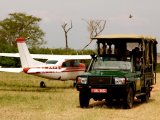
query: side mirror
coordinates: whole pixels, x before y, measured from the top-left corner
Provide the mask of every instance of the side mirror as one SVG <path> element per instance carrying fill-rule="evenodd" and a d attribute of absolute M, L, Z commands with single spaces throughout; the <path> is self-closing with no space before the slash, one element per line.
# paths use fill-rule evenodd
<path fill-rule="evenodd" d="M 91 58 L 94 59 L 98 58 L 96 57 L 98 56 L 94 53 L 95 54 L 91 54 Z"/>

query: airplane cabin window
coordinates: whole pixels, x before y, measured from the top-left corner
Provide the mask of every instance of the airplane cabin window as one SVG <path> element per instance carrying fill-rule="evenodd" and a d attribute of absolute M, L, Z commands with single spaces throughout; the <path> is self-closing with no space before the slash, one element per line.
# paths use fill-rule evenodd
<path fill-rule="evenodd" d="M 73 66 L 74 67 L 78 67 L 80 63 L 78 60 L 75 60 Z"/>
<path fill-rule="evenodd" d="M 63 63 L 62 66 L 63 67 L 70 67 L 70 61 L 67 61 Z"/>
<path fill-rule="evenodd" d="M 78 67 L 79 65 L 79 61 L 77 60 L 70 60 L 65 62 L 61 65 L 64 67 Z"/>
<path fill-rule="evenodd" d="M 55 60 L 48 60 L 47 59 L 46 64 L 55 64 L 59 61 Z"/>

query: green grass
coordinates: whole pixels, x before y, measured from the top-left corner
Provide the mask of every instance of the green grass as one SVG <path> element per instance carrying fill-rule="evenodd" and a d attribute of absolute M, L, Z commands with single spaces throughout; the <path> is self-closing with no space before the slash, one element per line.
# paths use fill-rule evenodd
<path fill-rule="evenodd" d="M 159 72 L 160 72 L 160 63 L 158 63 L 157 66 L 156 71 Z"/>
<path fill-rule="evenodd" d="M 30 76 L 26 75 L 22 73 L 18 74 L 12 73 L 0 73 L 0 120 L 105 120 L 145 120 L 158 120 L 160 117 L 159 111 L 160 113 L 160 73 L 157 74 L 157 84 L 153 90 L 151 99 L 150 99 L 149 103 L 142 103 L 138 101 L 135 101 L 133 109 L 126 110 L 122 108 L 119 104 L 115 103 L 111 109 L 107 107 L 104 101 L 100 101 L 96 102 L 91 100 L 89 109 L 83 109 L 79 107 L 78 95 L 78 91 L 72 87 L 72 81 L 65 81 L 67 82 L 59 81 L 50 81 L 38 77 Z M 39 84 L 40 80 L 44 80 L 49 88 L 39 88 Z"/>

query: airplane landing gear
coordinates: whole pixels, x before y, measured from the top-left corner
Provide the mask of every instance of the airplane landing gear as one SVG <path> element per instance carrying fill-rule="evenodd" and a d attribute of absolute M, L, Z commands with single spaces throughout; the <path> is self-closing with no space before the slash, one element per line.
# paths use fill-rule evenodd
<path fill-rule="evenodd" d="M 45 81 L 41 81 L 40 83 L 40 87 L 43 88 L 47 87 L 46 86 L 44 82 Z"/>

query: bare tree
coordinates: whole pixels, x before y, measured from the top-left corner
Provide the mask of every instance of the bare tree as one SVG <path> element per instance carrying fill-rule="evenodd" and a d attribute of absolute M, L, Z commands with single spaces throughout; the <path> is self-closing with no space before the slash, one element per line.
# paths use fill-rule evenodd
<path fill-rule="evenodd" d="M 72 22 L 71 20 L 70 26 L 67 28 L 68 23 L 64 22 L 62 25 L 62 27 L 65 33 L 65 39 L 66 45 L 66 49 L 68 49 L 68 33 L 72 28 Z"/>
<path fill-rule="evenodd" d="M 106 20 L 90 20 L 88 21 L 84 19 L 81 20 L 83 20 L 88 24 L 88 28 L 90 40 L 89 44 L 88 44 L 82 49 L 84 50 L 92 41 L 91 37 L 92 38 L 95 37 L 101 33 L 104 29 L 106 24 Z"/>

